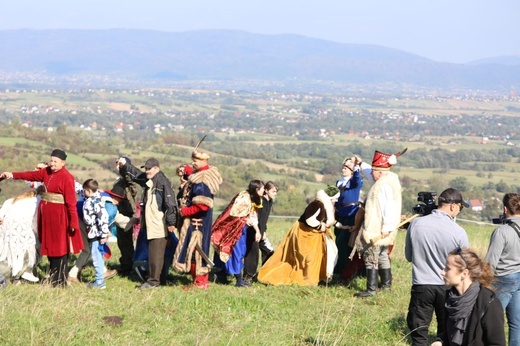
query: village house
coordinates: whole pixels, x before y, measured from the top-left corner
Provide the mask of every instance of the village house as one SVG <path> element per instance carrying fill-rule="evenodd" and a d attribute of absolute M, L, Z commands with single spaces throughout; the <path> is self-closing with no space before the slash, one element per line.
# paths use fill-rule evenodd
<path fill-rule="evenodd" d="M 469 201 L 470 207 L 473 211 L 477 212 L 481 212 L 483 210 L 483 206 L 480 200 L 474 199 L 470 199 Z"/>

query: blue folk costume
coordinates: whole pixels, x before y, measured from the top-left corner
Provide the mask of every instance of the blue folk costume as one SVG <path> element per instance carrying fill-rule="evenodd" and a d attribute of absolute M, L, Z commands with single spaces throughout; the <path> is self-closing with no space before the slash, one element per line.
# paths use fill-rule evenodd
<path fill-rule="evenodd" d="M 340 191 L 340 196 L 335 204 L 335 219 L 344 226 L 353 226 L 355 222 L 355 216 L 359 208 L 359 200 L 361 188 L 363 187 L 363 182 L 360 171 L 359 166 L 354 166 L 351 168 L 347 165 L 347 161 L 346 159 L 343 165 L 352 171 L 352 175 L 349 177 L 342 177 L 336 182 L 336 186 Z M 338 249 L 338 261 L 334 270 L 334 274 L 340 274 L 346 266 L 348 262 L 348 257 L 352 249 L 349 245 L 351 236 L 351 233 L 345 229 L 341 229 L 336 227 L 334 231 L 336 239 L 336 245 Z"/>
<path fill-rule="evenodd" d="M 211 266 L 196 248 L 198 247 L 209 259 L 213 210 L 213 203 L 214 195 L 218 192 L 220 184 L 222 183 L 222 178 L 217 168 L 206 165 L 190 175 L 188 179 L 188 191 L 186 201 L 186 205 L 180 208 L 181 215 L 184 219 L 179 234 L 179 242 L 174 256 L 173 267 L 180 272 L 190 272 L 193 278 L 195 286 L 202 288 L 208 288 L 208 278 Z M 193 156 L 202 155 L 200 152 L 194 151 Z"/>
<path fill-rule="evenodd" d="M 350 178 L 342 177 L 337 181 L 336 185 L 340 191 L 340 196 L 335 205 L 336 211 L 336 220 L 345 225 L 354 226 L 354 218 L 356 213 L 359 208 L 359 200 L 361 188 L 363 187 L 363 181 L 359 170 L 355 170 Z"/>

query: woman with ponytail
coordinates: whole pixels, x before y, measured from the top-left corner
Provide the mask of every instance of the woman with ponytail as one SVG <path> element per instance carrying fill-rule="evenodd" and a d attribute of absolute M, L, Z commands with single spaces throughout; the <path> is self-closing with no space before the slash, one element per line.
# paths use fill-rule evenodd
<path fill-rule="evenodd" d="M 504 314 L 502 306 L 491 288 L 493 276 L 488 262 L 483 262 L 471 249 L 458 247 L 448 255 L 445 269 L 440 272 L 446 284 L 453 287 L 448 291 L 445 307 L 447 316 L 444 337 L 442 345 L 506 345 L 504 327 Z"/>

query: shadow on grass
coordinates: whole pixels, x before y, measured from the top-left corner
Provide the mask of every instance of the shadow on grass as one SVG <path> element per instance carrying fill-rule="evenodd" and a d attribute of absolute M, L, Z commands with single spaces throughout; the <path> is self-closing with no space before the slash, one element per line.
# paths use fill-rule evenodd
<path fill-rule="evenodd" d="M 164 286 L 187 286 L 193 283 L 190 276 L 188 275 L 175 272 L 171 269 L 170 272 L 167 277 L 166 280 L 166 285 Z"/>
<path fill-rule="evenodd" d="M 327 283 L 323 281 L 319 282 L 319 286 L 332 286 L 343 287 L 357 291 L 365 290 L 366 286 L 366 276 L 360 275 L 355 275 L 351 280 L 347 281 L 340 278 L 334 278 L 331 282 Z"/>
<path fill-rule="evenodd" d="M 402 341 L 406 341 L 407 344 L 409 344 L 409 338 L 408 333 L 409 335 L 410 331 L 407 326 L 406 318 L 407 317 L 403 314 L 400 315 L 392 318 L 388 320 L 388 323 L 389 329 L 399 334 L 404 336 Z"/>
<path fill-rule="evenodd" d="M 166 284 L 163 286 L 181 286 L 188 285 L 192 283 L 191 277 L 187 274 L 177 273 L 171 267 L 166 278 Z M 85 283 L 93 282 L 95 279 L 95 271 L 91 259 L 84 268 L 80 272 L 78 275 L 80 282 Z M 49 263 L 47 257 L 43 257 L 41 262 L 36 266 L 36 275 L 40 278 L 42 283 L 47 283 L 49 267 Z M 127 275 L 117 275 L 121 278 L 137 284 L 144 283 L 134 270 Z M 69 256 L 68 265 L 68 269 L 72 268 L 76 263 L 77 255 Z M 119 264 L 112 261 L 109 261 L 106 265 L 108 269 L 114 269 L 119 270 L 120 268 Z"/>
<path fill-rule="evenodd" d="M 411 344 L 411 340 L 410 335 L 411 332 L 407 326 L 406 316 L 404 314 L 393 318 L 389 320 L 389 328 L 393 331 L 399 334 L 404 336 L 403 339 L 407 344 Z M 434 333 L 428 332 L 428 345 L 436 341 L 437 335 Z"/>

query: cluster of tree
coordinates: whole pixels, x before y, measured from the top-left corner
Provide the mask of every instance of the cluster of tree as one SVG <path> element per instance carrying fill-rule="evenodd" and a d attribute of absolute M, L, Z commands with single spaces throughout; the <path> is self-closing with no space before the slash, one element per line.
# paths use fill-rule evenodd
<path fill-rule="evenodd" d="M 514 159 L 520 158 L 520 147 L 506 147 L 499 149 L 487 149 L 481 146 L 479 150 L 473 149 L 467 149 L 451 150 L 438 148 L 429 150 L 426 148 L 415 149 L 402 158 L 405 164 L 419 168 L 424 168 L 461 169 L 487 171 L 495 171 L 504 170 L 504 163 L 510 162 Z"/>
<path fill-rule="evenodd" d="M 151 130 L 156 124 L 172 130 L 175 126 L 182 126 L 189 132 L 195 132 L 201 129 L 216 130 L 250 131 L 287 136 L 295 136 L 302 140 L 323 140 L 318 130 L 323 129 L 330 133 L 366 135 L 376 138 L 398 137 L 402 140 L 421 140 L 425 136 L 456 136 L 461 135 L 484 136 L 503 139 L 520 139 L 520 132 L 516 130 L 520 125 L 520 117 L 510 116 L 503 114 L 465 114 L 460 110 L 451 115 L 431 115 L 432 110 L 426 109 L 421 113 L 420 106 L 415 106 L 412 112 L 405 108 L 393 109 L 388 106 L 386 99 L 358 99 L 348 102 L 344 98 L 310 95 L 298 95 L 293 98 L 282 100 L 275 99 L 268 93 L 247 94 L 219 92 L 168 92 L 152 91 L 131 95 L 120 91 L 113 93 L 85 93 L 60 96 L 69 108 L 45 113 L 43 118 L 44 106 L 29 104 L 17 110 L 0 109 L 0 121 L 8 122 L 14 119 L 24 122 L 31 122 L 34 126 L 57 127 L 63 124 L 76 127 L 93 123 L 112 131 L 120 123 L 132 125 L 134 130 Z M 114 103 L 130 105 L 127 109 L 115 111 L 109 107 Z M 38 112 L 26 111 L 34 107 L 42 109 Z M 83 105 L 93 103 L 99 104 L 99 108 Z"/>
<path fill-rule="evenodd" d="M 308 143 L 304 142 L 264 144 L 249 142 L 219 140 L 217 136 L 209 134 L 201 149 L 208 148 L 212 153 L 211 163 L 219 168 L 225 180 L 217 198 L 228 201 L 239 191 L 244 190 L 251 179 L 274 180 L 280 187 L 280 195 L 275 209 L 277 214 L 297 215 L 317 190 L 335 182 L 339 175 L 339 169 L 344 158 L 355 154 L 369 160 L 376 149 L 380 149 L 381 144 L 364 145 L 358 142 L 344 144 L 330 143 Z M 47 157 L 49 148 L 59 147 L 80 156 L 85 156 L 107 170 L 113 170 L 114 158 L 118 156 L 123 148 L 132 152 L 131 156 L 142 158 L 141 151 L 153 152 L 161 162 L 165 162 L 163 169 L 175 185 L 177 182 L 175 172 L 178 164 L 189 163 L 191 152 L 202 136 L 197 133 L 166 133 L 160 136 L 150 136 L 138 137 L 136 131 L 134 136 L 95 138 L 87 132 L 78 133 L 63 127 L 54 132 L 22 127 L 17 124 L 6 126 L 0 126 L 0 136 L 5 137 L 15 136 L 27 140 L 13 147 L 0 146 L 0 161 L 5 170 L 26 170 Z M 448 186 L 457 188 L 464 192 L 465 198 L 478 198 L 491 206 L 481 214 L 485 217 L 496 215 L 493 200 L 506 192 L 520 192 L 520 186 L 492 180 L 493 169 L 505 169 L 502 164 L 518 158 L 520 153 L 517 148 L 508 147 L 503 149 L 469 150 L 452 151 L 439 149 L 433 150 L 419 149 L 411 151 L 400 158 L 400 166 L 416 166 L 420 161 L 428 169 L 442 167 L 456 168 L 463 164 L 480 170 L 473 170 L 478 175 L 486 174 L 490 181 L 481 186 L 472 185 L 466 177 L 458 177 L 448 182 L 440 174 L 426 182 L 408 178 L 405 171 L 400 172 L 403 189 L 403 212 L 410 212 L 416 203 L 417 192 L 426 190 L 440 192 Z M 389 142 L 384 145 L 385 151 L 394 152 L 404 149 L 397 142 Z M 11 184 L 6 184 L 2 198 L 11 194 Z M 323 174 L 323 182 L 316 182 L 316 173 Z M 71 169 L 86 170 L 86 167 L 68 165 Z M 269 163 L 277 163 L 285 168 L 273 168 Z M 183 162 L 172 157 L 185 158 Z M 365 194 L 370 184 L 365 184 Z"/>

